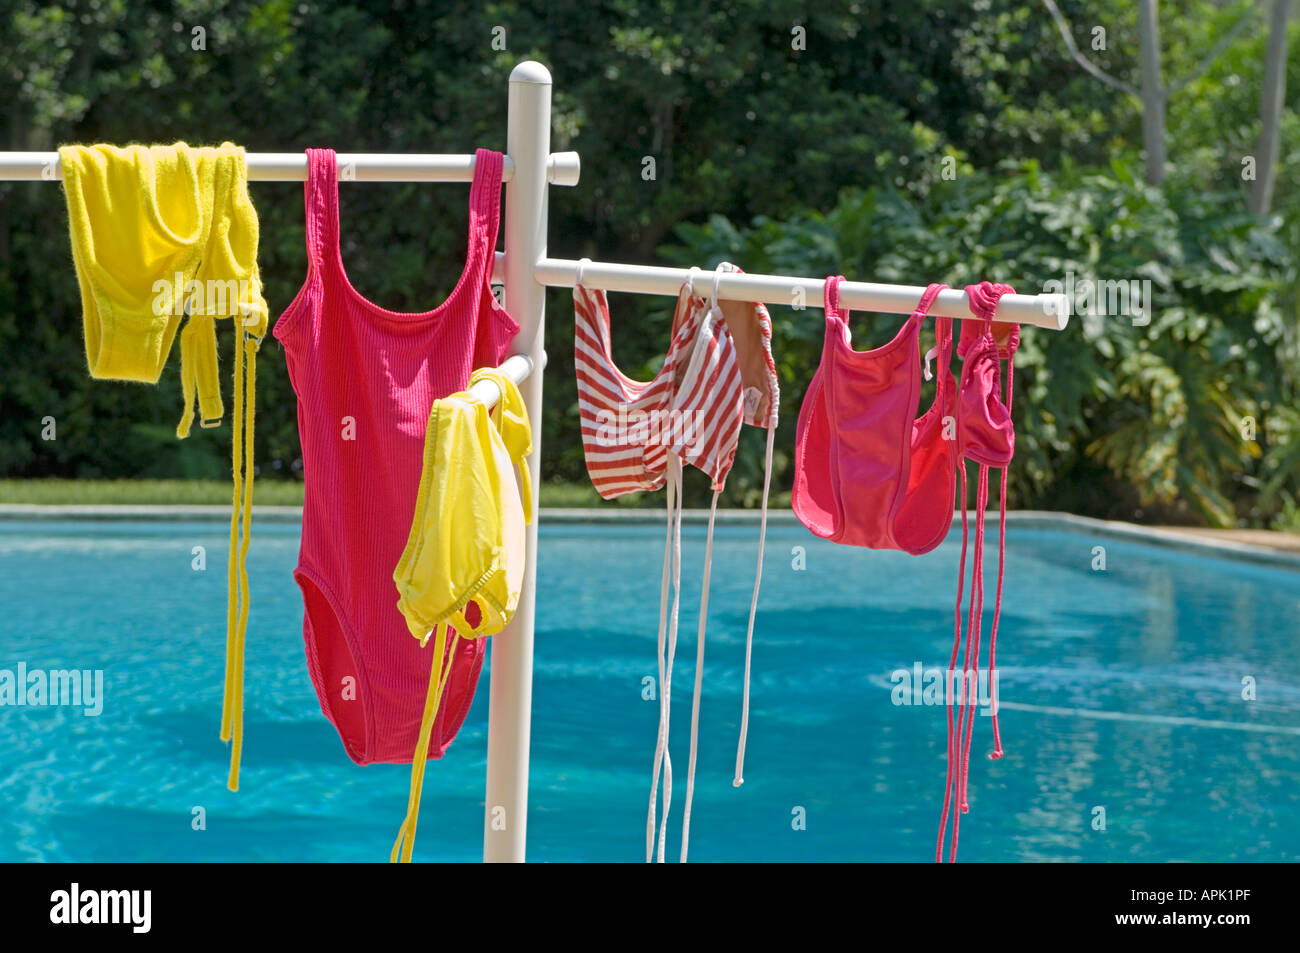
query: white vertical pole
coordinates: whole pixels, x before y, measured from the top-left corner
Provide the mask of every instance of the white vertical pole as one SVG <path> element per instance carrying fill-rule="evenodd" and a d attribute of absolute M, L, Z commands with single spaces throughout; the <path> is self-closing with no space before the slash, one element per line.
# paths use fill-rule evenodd
<path fill-rule="evenodd" d="M 544 287 L 534 278 L 534 265 L 546 255 L 547 167 L 550 151 L 551 75 L 543 65 L 528 60 L 517 65 L 510 75 L 508 110 L 507 150 L 516 171 L 506 190 L 505 231 L 505 306 L 521 327 L 511 351 L 531 355 L 535 370 L 521 387 L 533 430 L 533 451 L 527 462 L 535 501 L 539 500 L 539 473 L 544 352 Z M 526 565 L 522 591 L 516 613 L 505 630 L 491 638 L 491 665 L 484 838 L 484 862 L 523 862 L 526 842 L 537 545 L 537 518 L 527 530 Z"/>

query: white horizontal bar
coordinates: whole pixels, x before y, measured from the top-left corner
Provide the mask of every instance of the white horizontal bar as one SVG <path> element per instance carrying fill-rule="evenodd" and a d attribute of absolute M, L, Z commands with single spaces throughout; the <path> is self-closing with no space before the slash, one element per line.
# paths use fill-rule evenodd
<path fill-rule="evenodd" d="M 722 273 L 718 285 L 718 297 L 729 300 L 753 301 L 790 306 L 796 301 L 796 291 L 802 291 L 804 307 L 821 309 L 825 279 L 742 273 Z M 592 261 L 585 264 L 583 276 L 585 285 L 610 291 L 649 294 L 675 295 L 692 274 L 688 269 L 608 263 Z M 1068 297 L 1063 294 L 1010 294 L 1000 297 L 995 320 L 1031 325 L 1053 330 L 1064 330 L 1069 320 Z M 854 310 L 909 314 L 916 308 L 925 287 L 845 281 L 840 288 L 841 306 Z M 572 287 L 576 281 L 578 261 L 547 258 L 538 261 L 533 273 L 540 284 L 556 287 Z M 960 290 L 941 291 L 930 313 L 939 316 L 972 320 L 967 294 Z M 706 295 L 711 291 L 714 272 L 701 269 L 695 273 L 695 293 Z"/>
<path fill-rule="evenodd" d="M 473 154 L 358 154 L 338 153 L 339 182 L 472 181 L 475 160 Z M 63 178 L 58 152 L 0 152 L 0 180 L 32 180 L 59 181 Z M 304 152 L 289 153 L 246 153 L 249 181 L 305 181 L 307 177 L 307 158 Z M 577 184 L 580 172 L 580 161 L 577 152 L 551 153 L 548 163 L 548 179 L 552 184 L 572 186 Z M 503 164 L 503 182 L 513 180 L 514 164 L 507 155 Z"/>
<path fill-rule="evenodd" d="M 534 372 L 534 361 L 528 354 L 516 354 L 507 358 L 498 369 L 517 384 L 520 384 Z M 481 401 L 490 409 L 495 406 L 501 397 L 500 388 L 490 379 L 485 379 L 477 382 L 468 389 L 472 396 Z"/>

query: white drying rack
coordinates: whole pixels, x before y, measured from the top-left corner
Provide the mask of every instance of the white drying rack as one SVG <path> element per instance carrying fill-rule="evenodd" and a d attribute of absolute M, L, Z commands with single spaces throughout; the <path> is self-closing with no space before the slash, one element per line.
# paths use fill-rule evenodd
<path fill-rule="evenodd" d="M 545 287 L 573 287 L 579 265 L 578 261 L 547 258 L 547 185 L 576 186 L 581 171 L 577 152 L 550 153 L 551 74 L 542 64 L 527 60 L 514 67 L 509 82 L 506 156 L 502 173 L 506 184 L 504 254 L 498 254 L 493 275 L 504 279 L 504 305 L 520 326 L 512 355 L 501 368 L 519 384 L 534 428 L 530 473 L 534 500 L 539 499 L 542 387 L 545 362 L 544 333 Z M 525 860 L 526 841 L 538 519 L 528 526 L 525 575 L 518 609 L 506 630 L 492 637 L 483 857 L 486 862 L 517 862 Z M 473 154 L 338 154 L 340 182 L 472 181 L 474 166 Z M 583 285 L 610 291 L 676 296 L 683 283 L 705 276 L 712 287 L 715 274 L 679 269 L 594 261 L 585 263 Z M 716 275 L 718 298 L 785 305 L 801 299 L 820 309 L 824 279 L 743 273 Z M 1064 294 L 1011 294 L 1000 297 L 995 319 L 1062 331 L 1069 320 L 1068 300 Z M 848 309 L 906 314 L 914 309 L 925 287 L 844 281 L 840 288 L 840 304 Z M 62 177 L 57 152 L 0 152 L 0 180 L 59 181 Z M 248 179 L 255 181 L 305 181 L 307 174 L 306 153 L 247 153 Z M 930 313 L 951 318 L 974 318 L 964 291 L 946 290 L 939 295 Z M 483 381 L 475 394 L 491 404 L 499 397 L 496 386 Z"/>

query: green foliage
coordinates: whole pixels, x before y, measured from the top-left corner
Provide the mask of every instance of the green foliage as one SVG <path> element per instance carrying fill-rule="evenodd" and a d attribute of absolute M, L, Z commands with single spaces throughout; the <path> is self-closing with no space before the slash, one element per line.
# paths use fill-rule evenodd
<path fill-rule="evenodd" d="M 756 270 L 793 274 L 841 273 L 901 284 L 939 280 L 956 287 L 986 278 L 1006 282 L 1029 294 L 1073 288 L 1076 314 L 1065 334 L 1025 327 L 1016 365 L 1017 454 L 1011 481 L 1016 505 L 1047 508 L 1101 471 L 1110 479 L 1092 503 L 1094 513 L 1131 505 L 1172 504 L 1171 515 L 1231 526 L 1239 517 L 1268 518 L 1283 495 L 1300 490 L 1295 414 L 1290 411 L 1300 378 L 1295 361 L 1295 313 L 1279 303 L 1294 281 L 1294 258 L 1278 240 L 1278 224 L 1258 222 L 1241 210 L 1240 195 L 1145 186 L 1137 169 L 1118 164 L 1104 174 L 1067 164 L 1054 175 L 1029 162 L 991 172 L 969 172 L 935 187 L 923 205 L 893 189 L 847 190 L 829 214 L 803 213 L 779 223 L 763 218 L 744 231 L 721 219 L 679 229 L 680 244 L 669 255 L 682 262 L 734 257 Z M 790 341 L 820 337 L 820 308 L 807 312 L 776 308 L 782 382 L 808 382 L 821 347 L 790 347 Z M 1114 314 L 1125 305 L 1123 296 L 1085 294 L 1085 282 L 1150 281 L 1152 307 L 1144 313 Z M 900 324 L 897 315 L 854 321 L 858 348 L 884 343 Z M 801 393 L 786 390 L 787 414 L 797 408 Z M 1260 502 L 1253 490 L 1267 474 L 1269 494 Z"/>
<path fill-rule="evenodd" d="M 775 0 L 636 0 L 471 3 L 416 0 L 72 0 L 0 0 L 0 149 L 49 150 L 64 142 L 236 142 L 251 150 L 293 152 L 314 144 L 350 151 L 463 152 L 480 145 L 504 149 L 507 74 L 521 59 L 541 59 L 554 73 L 553 148 L 582 152 L 583 182 L 551 193 L 550 251 L 557 256 L 710 265 L 725 257 L 748 269 L 917 283 L 1000 277 L 1030 289 L 1066 272 L 1151 279 L 1158 309 L 1146 328 L 1076 319 L 1065 334 L 1029 331 L 1019 364 L 1017 502 L 1123 516 L 1168 499 L 1173 517 L 1286 523 L 1300 493 L 1291 261 L 1300 241 L 1300 127 L 1293 107 L 1285 113 L 1275 220 L 1261 225 L 1245 219 L 1241 158 L 1253 148 L 1265 31 L 1252 29 L 1169 103 L 1170 177 L 1162 193 L 1140 185 L 1140 111 L 1134 98 L 1095 81 L 1070 60 L 1042 3 L 1007 0 L 836 0 L 797 10 Z M 158 387 L 89 380 L 61 190 L 32 182 L 0 186 L 0 477 L 213 477 L 229 468 L 229 429 L 197 430 L 183 443 L 170 436 L 182 408 L 175 355 Z M 421 311 L 447 295 L 463 263 L 465 189 L 400 184 L 342 189 L 343 256 L 356 287 L 388 308 Z M 547 480 L 585 480 L 576 414 L 569 294 L 550 293 L 548 399 L 540 423 Z M 293 299 L 305 272 L 301 189 L 255 182 L 263 277 L 273 315 Z M 258 368 L 258 473 L 295 479 L 301 468 L 294 400 L 277 343 L 268 338 Z M 1095 63 L 1129 84 L 1138 79 L 1137 32 L 1131 0 L 1060 0 L 1078 44 Z M 773 308 L 783 395 L 775 490 L 783 488 L 799 401 L 821 348 L 817 307 L 810 313 Z M 1188 75 L 1244 5 L 1188 0 L 1161 4 L 1166 82 Z M 615 358 L 636 377 L 658 368 L 671 320 L 668 299 L 615 295 Z M 748 428 L 727 491 L 731 505 L 755 505 L 761 483 L 762 436 Z M 882 340 L 898 318 L 859 321 L 859 341 Z M 1255 444 L 1239 438 L 1243 414 L 1258 420 Z M 229 400 L 230 334 L 223 327 L 223 376 Z M 688 503 L 707 500 L 702 482 L 687 482 Z M 1300 41 L 1291 44 L 1290 76 L 1300 76 Z M 58 440 L 41 439 L 44 418 L 57 420 Z M 506 50 L 493 46 L 494 28 L 505 28 Z M 1091 48 L 1097 28 L 1105 29 L 1106 49 Z"/>

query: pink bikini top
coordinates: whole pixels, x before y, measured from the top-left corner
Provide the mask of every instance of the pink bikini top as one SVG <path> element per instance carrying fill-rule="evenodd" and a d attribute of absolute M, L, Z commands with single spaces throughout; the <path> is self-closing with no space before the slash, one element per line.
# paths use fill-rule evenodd
<path fill-rule="evenodd" d="M 964 362 L 958 395 L 957 432 L 958 452 L 968 460 L 991 467 L 1006 468 L 1014 454 L 1014 431 L 1010 412 L 1012 376 L 1008 374 L 1006 403 L 1001 400 L 1000 359 L 1012 362 L 1019 343 L 1019 324 L 1001 322 L 996 333 L 992 319 L 998 299 L 1004 294 L 1015 292 L 1010 285 L 984 282 L 966 287 L 972 313 L 984 319 L 982 324 L 972 321 L 963 322 L 957 350 Z"/>
<path fill-rule="evenodd" d="M 849 312 L 838 308 L 840 275 L 825 281 L 825 338 L 820 364 L 805 396 L 797 424 L 792 508 L 802 523 L 817 535 L 840 543 L 920 554 L 934 549 L 944 538 L 952 522 L 956 452 L 952 425 L 956 386 L 949 369 L 952 340 L 952 318 L 936 319 L 939 377 L 934 404 L 917 419 L 923 377 L 919 340 L 922 322 L 944 284 L 929 284 L 916 309 L 891 342 L 873 350 L 857 351 L 850 346 Z"/>

